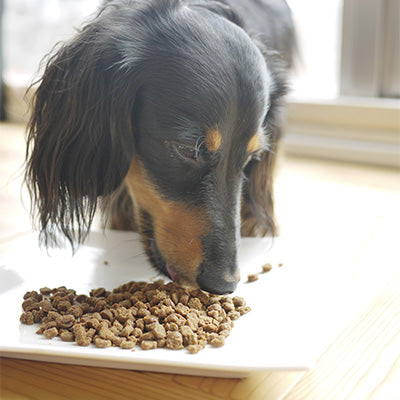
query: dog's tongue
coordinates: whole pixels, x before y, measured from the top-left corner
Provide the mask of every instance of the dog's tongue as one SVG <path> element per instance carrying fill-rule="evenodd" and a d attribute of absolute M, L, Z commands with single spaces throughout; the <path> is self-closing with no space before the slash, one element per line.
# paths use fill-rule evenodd
<path fill-rule="evenodd" d="M 168 272 L 169 275 L 174 282 L 176 279 L 176 274 L 172 267 L 167 263 L 166 264 L 166 268 Z"/>

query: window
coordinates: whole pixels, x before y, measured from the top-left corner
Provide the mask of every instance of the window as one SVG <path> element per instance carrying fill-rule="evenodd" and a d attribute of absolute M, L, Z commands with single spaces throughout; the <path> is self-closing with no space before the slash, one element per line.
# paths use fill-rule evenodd
<path fill-rule="evenodd" d="M 290 100 L 284 147 L 288 153 L 293 154 L 400 167 L 400 81 L 400 0 L 377 1 L 373 0 L 327 0 L 323 2 L 316 0 L 289 0 L 297 25 L 302 60 L 295 74 L 293 82 L 294 89 Z"/>
<path fill-rule="evenodd" d="M 57 42 L 68 39 L 87 17 L 97 9 L 102 0 L 0 0 L 0 4 L 4 1 L 2 34 L 1 38 L 3 58 L 3 79 L 6 98 L 5 109 L 6 116 L 8 120 L 23 122 L 28 118 L 26 105 L 23 98 L 27 87 L 31 84 L 37 74 L 40 62 L 45 55 L 49 53 Z"/>
<path fill-rule="evenodd" d="M 390 166 L 400 166 L 400 13 L 400 0 L 287 0 L 292 9 L 298 32 L 301 57 L 294 74 L 287 116 L 286 134 L 283 141 L 285 150 L 292 154 L 371 163 Z M 3 47 L 4 61 L 3 72 L 7 94 L 7 117 L 16 120 L 26 120 L 27 116 L 23 95 L 38 68 L 41 59 L 58 41 L 67 39 L 82 22 L 97 9 L 103 0 L 0 0 L 4 3 L 3 20 Z"/>

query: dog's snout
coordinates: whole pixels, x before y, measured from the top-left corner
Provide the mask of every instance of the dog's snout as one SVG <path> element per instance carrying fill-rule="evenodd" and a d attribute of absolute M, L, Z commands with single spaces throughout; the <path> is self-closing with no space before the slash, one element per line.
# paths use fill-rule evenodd
<path fill-rule="evenodd" d="M 209 266 L 202 264 L 199 268 L 199 272 L 196 280 L 199 288 L 210 293 L 222 295 L 223 294 L 229 294 L 233 292 L 236 288 L 238 283 L 238 274 L 236 273 L 226 272 L 225 267 L 222 271 L 218 268 Z M 237 267 L 233 269 L 237 272 Z"/>

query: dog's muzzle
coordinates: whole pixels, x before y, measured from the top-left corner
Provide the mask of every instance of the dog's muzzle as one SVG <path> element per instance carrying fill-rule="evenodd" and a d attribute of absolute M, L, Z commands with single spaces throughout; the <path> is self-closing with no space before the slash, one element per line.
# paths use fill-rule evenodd
<path fill-rule="evenodd" d="M 239 279 L 239 271 L 237 255 L 238 251 L 237 242 L 234 237 L 229 238 L 230 235 L 225 236 L 224 239 L 217 240 L 212 234 L 213 239 L 205 240 L 206 244 L 203 241 L 204 259 L 197 269 L 197 275 L 196 282 L 201 289 L 216 294 L 227 294 L 231 293 L 236 289 Z"/>
<path fill-rule="evenodd" d="M 201 264 L 199 268 L 199 272 L 197 278 L 197 283 L 201 289 L 214 294 L 228 294 L 232 293 L 236 289 L 238 282 L 238 278 L 237 267 L 232 268 L 236 272 L 226 272 L 223 268 L 221 273 L 219 269 L 214 269 L 203 264 Z"/>

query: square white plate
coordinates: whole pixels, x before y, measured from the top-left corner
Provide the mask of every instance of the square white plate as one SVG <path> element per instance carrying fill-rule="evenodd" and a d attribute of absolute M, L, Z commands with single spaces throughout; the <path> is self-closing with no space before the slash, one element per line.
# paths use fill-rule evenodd
<path fill-rule="evenodd" d="M 52 288 L 64 285 L 86 295 L 92 288 L 105 287 L 108 291 L 130 280 L 152 280 L 160 278 L 147 261 L 138 235 L 134 233 L 108 231 L 104 232 L 92 232 L 87 241 L 72 258 L 71 250 L 51 250 L 50 255 L 38 249 L 37 235 L 31 235 L 14 242 L 11 250 L 0 256 L 0 305 L 1 309 L 0 356 L 64 363 L 140 370 L 221 377 L 243 377 L 260 370 L 306 370 L 315 364 L 316 356 L 312 350 L 311 315 L 307 312 L 310 299 L 305 292 L 307 277 L 302 277 L 290 263 L 285 262 L 283 243 L 278 239 L 274 240 L 272 248 L 270 239 L 243 238 L 240 245 L 239 258 L 242 280 L 234 294 L 243 296 L 253 310 L 237 320 L 231 334 L 222 348 L 207 348 L 194 355 L 185 350 L 177 351 L 162 349 L 144 351 L 139 348 L 133 351 L 116 348 L 97 349 L 92 345 L 82 348 L 74 343 L 63 342 L 58 338 L 49 341 L 42 335 L 35 334 L 39 324 L 28 326 L 20 324 L 21 305 L 24 293 L 29 290 L 37 290 L 44 286 Z M 259 281 L 246 284 L 247 274 L 259 272 L 265 262 L 271 262 L 274 267 L 269 273 L 259 275 Z M 278 262 L 284 262 L 284 267 L 277 267 Z"/>

